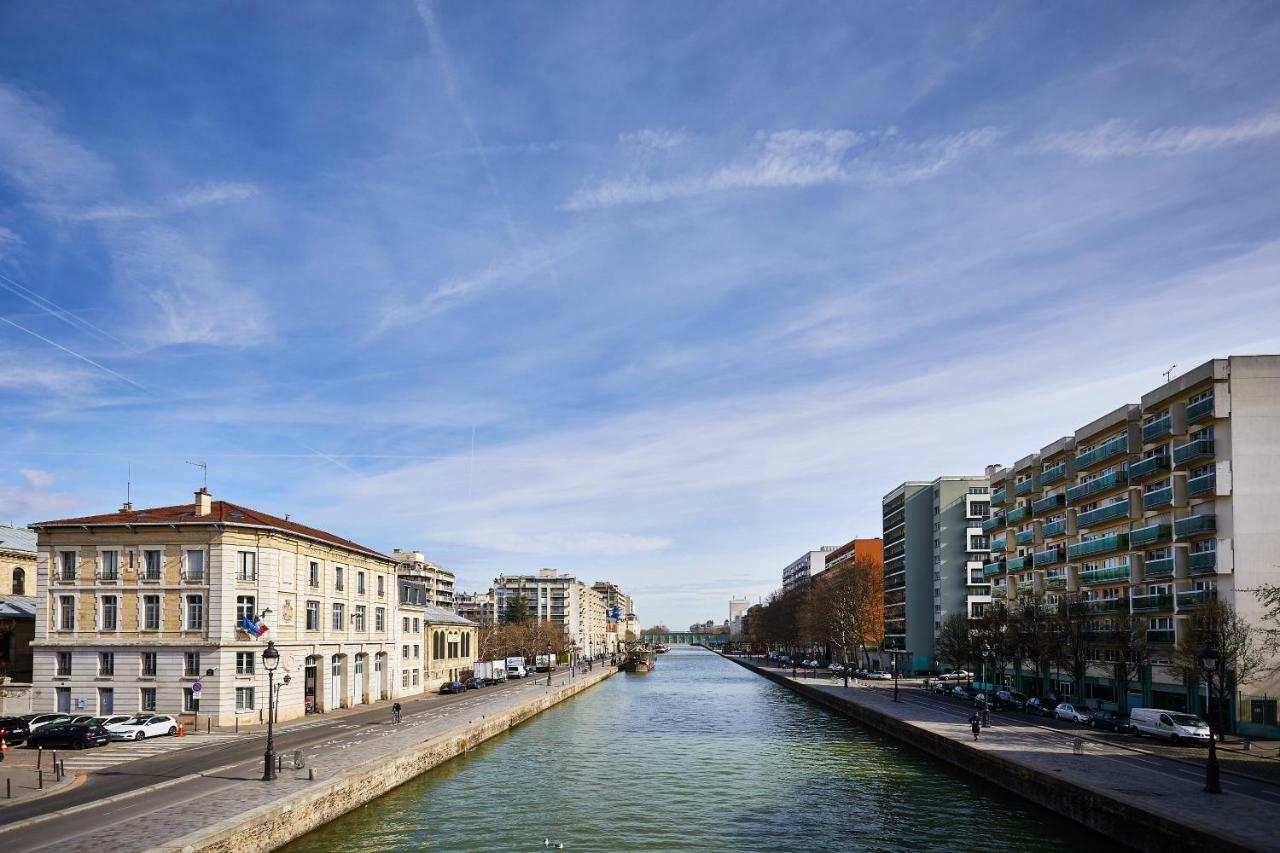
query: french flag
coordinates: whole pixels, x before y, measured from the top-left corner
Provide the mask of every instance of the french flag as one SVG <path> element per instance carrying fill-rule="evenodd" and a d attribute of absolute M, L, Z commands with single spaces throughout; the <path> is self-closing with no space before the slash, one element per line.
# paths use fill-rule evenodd
<path fill-rule="evenodd" d="M 256 621 L 246 618 L 242 620 L 241 628 L 255 637 L 261 637 L 268 629 L 266 625 L 260 620 Z"/>

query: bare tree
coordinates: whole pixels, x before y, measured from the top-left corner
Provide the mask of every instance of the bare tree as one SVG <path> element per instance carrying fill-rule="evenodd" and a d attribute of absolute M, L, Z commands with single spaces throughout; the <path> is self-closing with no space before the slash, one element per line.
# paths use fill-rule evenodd
<path fill-rule="evenodd" d="M 1018 644 L 1021 661 L 1028 660 L 1034 664 L 1039 695 L 1045 696 L 1048 692 L 1044 679 L 1046 666 L 1056 660 L 1059 642 L 1056 620 L 1057 605 L 1047 603 L 1040 592 L 1024 598 L 1018 606 L 1017 617 Z"/>
<path fill-rule="evenodd" d="M 1272 668 L 1274 663 L 1261 647 L 1257 631 L 1238 615 L 1228 603 L 1210 600 L 1196 610 L 1187 622 L 1181 638 L 1170 656 L 1171 663 L 1181 674 L 1185 684 L 1193 684 L 1203 680 L 1201 653 L 1207 644 L 1217 651 L 1217 667 L 1211 675 L 1216 688 L 1213 705 L 1207 711 L 1219 724 L 1217 728 L 1220 740 L 1225 731 L 1221 723 L 1224 698 Z"/>
<path fill-rule="evenodd" d="M 966 614 L 957 611 L 947 615 L 942 622 L 936 644 L 936 653 L 940 659 L 953 665 L 953 669 L 960 670 L 972 659 L 973 640 L 969 621 Z"/>
<path fill-rule="evenodd" d="M 985 647 L 989 652 L 988 662 L 991 668 L 991 682 L 998 685 L 1003 683 L 1004 674 L 1010 663 L 1019 658 L 1019 648 L 1017 627 L 1006 604 L 1002 602 L 992 602 L 984 607 L 981 615 L 973 621 L 973 641 L 980 651 Z"/>
<path fill-rule="evenodd" d="M 1083 691 L 1091 653 L 1101 638 L 1101 633 L 1097 629 L 1086 610 L 1086 601 L 1076 596 L 1063 596 L 1052 619 L 1052 627 L 1056 641 L 1051 648 L 1051 659 L 1054 664 L 1071 675 L 1075 692 L 1074 699 L 1084 701 Z"/>
<path fill-rule="evenodd" d="M 856 660 L 865 650 L 869 642 L 874 642 L 882 629 L 882 587 L 877 564 L 871 559 L 859 557 L 852 562 L 815 582 L 811 597 L 811 606 L 819 632 L 833 652 L 838 649 L 844 665 L 844 685 L 848 687 L 850 655 Z"/>
<path fill-rule="evenodd" d="M 1119 649 L 1120 657 L 1113 665 L 1113 679 L 1117 696 L 1116 700 L 1118 708 L 1122 713 L 1128 711 L 1128 687 L 1132 681 L 1140 679 L 1150 664 L 1150 650 L 1147 639 L 1147 618 L 1126 613 L 1113 620 L 1113 626 L 1109 634 L 1109 644 Z"/>

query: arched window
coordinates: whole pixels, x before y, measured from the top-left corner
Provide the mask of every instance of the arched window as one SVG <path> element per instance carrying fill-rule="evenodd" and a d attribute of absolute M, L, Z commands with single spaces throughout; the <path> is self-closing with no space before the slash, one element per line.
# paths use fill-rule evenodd
<path fill-rule="evenodd" d="M 13 595 L 25 595 L 25 571 L 20 567 L 14 567 L 12 574 L 12 581 Z"/>

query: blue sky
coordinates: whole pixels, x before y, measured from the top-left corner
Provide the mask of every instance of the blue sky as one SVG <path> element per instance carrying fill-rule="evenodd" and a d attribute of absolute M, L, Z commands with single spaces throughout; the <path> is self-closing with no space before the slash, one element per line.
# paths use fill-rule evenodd
<path fill-rule="evenodd" d="M 381 549 L 417 548 L 458 571 L 462 588 L 486 587 L 494 574 L 549 566 L 617 581 L 636 594 L 641 621 L 679 625 L 726 614 L 729 594 L 765 595 L 803 550 L 879 533 L 879 498 L 899 482 L 1011 461 L 1157 385 L 1164 370 L 1234 353 L 1280 351 L 1280 20 L 1275 4 L 374 3 L 72 4 L 13 2 L 0 7 L 0 517 L 20 523 L 119 507 L 131 464 L 135 505 L 182 503 L 200 479 L 187 460 L 206 460 L 214 496 L 285 514 Z"/>

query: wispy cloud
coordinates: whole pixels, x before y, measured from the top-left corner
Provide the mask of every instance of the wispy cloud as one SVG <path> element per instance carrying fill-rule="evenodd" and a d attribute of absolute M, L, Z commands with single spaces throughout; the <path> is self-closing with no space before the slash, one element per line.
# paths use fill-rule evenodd
<path fill-rule="evenodd" d="M 759 133 L 749 147 L 730 162 L 707 170 L 687 170 L 673 178 L 655 177 L 646 170 L 608 178 L 580 188 L 569 197 L 563 207 L 573 211 L 630 204 L 644 204 L 725 191 L 755 189 L 801 189 L 830 184 L 895 184 L 916 182 L 937 176 L 963 159 L 991 146 L 1002 134 L 997 128 L 983 127 L 935 139 L 909 140 L 895 128 L 871 131 L 840 129 L 796 129 Z M 655 150 L 665 150 L 678 145 L 658 145 Z"/>
<path fill-rule="evenodd" d="M 1134 127 L 1133 123 L 1115 119 L 1085 130 L 1048 135 L 1032 147 L 1042 152 L 1063 154 L 1085 160 L 1101 160 L 1115 158 L 1153 156 L 1175 156 L 1214 150 L 1280 136 L 1280 113 L 1270 113 L 1223 125 L 1205 125 L 1175 126 L 1142 131 Z"/>
<path fill-rule="evenodd" d="M 22 468 L 22 482 L 11 485 L 0 484 L 0 520 L 18 522 L 56 517 L 76 506 L 79 501 L 74 494 L 55 490 L 56 477 L 50 472 L 33 468 Z"/>

